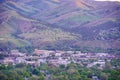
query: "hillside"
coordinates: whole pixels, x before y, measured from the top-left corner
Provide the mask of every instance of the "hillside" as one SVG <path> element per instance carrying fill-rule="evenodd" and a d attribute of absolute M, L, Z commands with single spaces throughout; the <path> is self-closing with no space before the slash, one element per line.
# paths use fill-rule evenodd
<path fill-rule="evenodd" d="M 0 44 L 1 49 L 6 48 L 27 47 L 31 46 L 34 47 L 38 47 L 44 49 L 87 49 L 98 49 L 120 49 L 120 14 L 119 16 L 120 10 L 120 3 L 118 2 L 99 2 L 91 0 L 90 1 L 86 0 L 35 0 L 2 0 L 0 3 Z"/>

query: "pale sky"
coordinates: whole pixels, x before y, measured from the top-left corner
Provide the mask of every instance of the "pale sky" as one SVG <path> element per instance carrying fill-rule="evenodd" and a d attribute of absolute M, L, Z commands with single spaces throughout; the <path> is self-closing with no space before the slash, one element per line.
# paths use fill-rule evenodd
<path fill-rule="evenodd" d="M 120 0 L 94 0 L 97 1 L 119 1 L 120 3 Z"/>

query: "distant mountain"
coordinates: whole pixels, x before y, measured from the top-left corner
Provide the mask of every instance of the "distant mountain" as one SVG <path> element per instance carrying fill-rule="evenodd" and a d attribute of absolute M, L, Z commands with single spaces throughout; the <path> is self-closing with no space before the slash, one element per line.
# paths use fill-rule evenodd
<path fill-rule="evenodd" d="M 120 13 L 120 3 L 118 2 L 99 2 L 91 0 L 40 0 L 4 0 L 0 1 L 0 44 L 1 49 L 4 48 L 28 47 L 30 46 L 35 47 L 37 47 L 43 49 L 60 49 L 64 50 L 65 49 L 71 50 L 78 49 L 76 50 L 82 49 L 86 49 L 88 50 L 93 49 L 93 51 L 96 49 L 100 50 L 105 49 L 120 49 Z"/>

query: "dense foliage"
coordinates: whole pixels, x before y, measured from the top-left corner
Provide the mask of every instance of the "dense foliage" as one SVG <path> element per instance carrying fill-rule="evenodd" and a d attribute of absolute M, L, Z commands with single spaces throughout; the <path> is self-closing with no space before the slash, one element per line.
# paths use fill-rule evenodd
<path fill-rule="evenodd" d="M 50 64 L 41 64 L 41 66 L 40 67 L 36 67 L 28 65 L 22 64 L 23 63 L 19 64 L 16 64 L 18 65 L 14 66 L 10 64 L 7 66 L 6 66 L 2 64 L 0 66 L 0 80 L 28 80 L 26 79 L 33 80 L 93 80 L 93 77 L 96 77 L 101 80 L 119 80 L 120 78 L 120 69 L 111 69 L 109 63 L 106 63 L 106 67 L 102 70 L 98 69 L 97 66 L 95 66 L 91 68 L 89 68 L 83 67 L 78 64 L 72 63 L 66 66 L 65 65 L 61 65 L 57 67 Z"/>

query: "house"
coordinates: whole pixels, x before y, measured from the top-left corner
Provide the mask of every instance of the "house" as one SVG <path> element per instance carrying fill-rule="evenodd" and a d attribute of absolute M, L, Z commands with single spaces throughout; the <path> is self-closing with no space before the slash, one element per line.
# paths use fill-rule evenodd
<path fill-rule="evenodd" d="M 100 69 L 102 69 L 105 65 L 105 61 L 103 60 L 99 60 L 97 61 L 96 61 L 87 65 L 87 67 L 91 67 L 98 64 Z"/>
<path fill-rule="evenodd" d="M 97 76 L 92 76 L 92 79 L 95 80 L 99 80 Z"/>
<path fill-rule="evenodd" d="M 26 61 L 26 64 L 33 65 L 35 65 L 36 62 L 34 61 Z"/>
<path fill-rule="evenodd" d="M 8 57 L 7 59 L 6 57 L 3 61 L 3 64 L 8 65 L 8 64 L 12 64 L 15 65 L 14 62 L 14 60 L 13 59 Z"/>
<path fill-rule="evenodd" d="M 26 60 L 22 57 L 17 57 L 15 60 L 15 62 L 16 64 L 21 63 L 26 63 Z"/>
<path fill-rule="evenodd" d="M 66 65 L 70 63 L 71 62 L 63 59 L 59 60 L 49 60 L 49 63 L 54 65 L 57 66 L 61 65 L 62 64 Z"/>
<path fill-rule="evenodd" d="M 11 54 L 9 55 L 17 57 L 20 56 L 25 56 L 25 54 L 21 53 L 17 50 L 11 50 Z"/>
<path fill-rule="evenodd" d="M 76 54 L 81 54 L 81 51 L 75 51 Z"/>
<path fill-rule="evenodd" d="M 46 57 L 49 56 L 50 53 L 56 53 L 54 51 L 42 50 L 35 49 L 34 54 L 39 55 Z"/>
<path fill-rule="evenodd" d="M 54 55 L 58 57 L 63 56 L 61 55 L 65 53 L 58 52 Z"/>
<path fill-rule="evenodd" d="M 46 60 L 44 59 L 38 59 L 38 63 L 46 63 Z"/>
<path fill-rule="evenodd" d="M 104 57 L 108 56 L 108 53 L 96 53 L 96 56 L 100 57 Z"/>
<path fill-rule="evenodd" d="M 66 53 L 71 54 L 72 54 L 76 51 L 66 51 Z"/>

